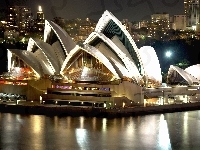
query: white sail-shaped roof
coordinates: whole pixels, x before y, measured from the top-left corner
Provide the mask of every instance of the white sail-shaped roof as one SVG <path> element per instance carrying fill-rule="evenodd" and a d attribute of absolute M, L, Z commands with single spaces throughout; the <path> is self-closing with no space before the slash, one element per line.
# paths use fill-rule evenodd
<path fill-rule="evenodd" d="M 116 79 L 119 79 L 123 77 L 121 73 L 117 67 L 116 65 L 113 65 L 113 61 L 112 61 L 105 55 L 100 51 L 94 47 L 91 46 L 86 44 L 82 49 L 90 54 L 101 62 L 115 75 Z"/>
<path fill-rule="evenodd" d="M 67 33 L 66 31 L 59 26 L 53 22 L 51 21 L 45 20 L 44 38 L 44 42 L 47 42 L 51 32 L 53 29 L 54 34 L 55 33 L 63 47 L 65 52 L 65 55 L 69 55 L 68 54 L 76 45 L 72 39 Z"/>
<path fill-rule="evenodd" d="M 159 82 L 161 85 L 162 81 L 161 69 L 160 64 L 158 58 L 155 51 L 153 47 L 149 46 L 144 46 L 139 49 L 139 53 L 141 57 L 142 63 L 144 67 L 144 74 L 147 79 L 149 79 Z"/>
<path fill-rule="evenodd" d="M 119 75 L 116 71 L 112 64 L 110 63 L 109 59 L 106 58 L 105 55 L 104 55 L 98 50 L 94 47 L 92 47 L 89 45 L 85 45 L 84 47 L 76 46 L 69 54 L 65 61 L 61 70 L 61 74 L 63 74 L 63 72 L 66 66 L 69 61 L 78 51 L 82 50 L 88 53 L 100 61 L 112 72 L 116 79 L 120 79 Z"/>
<path fill-rule="evenodd" d="M 127 28 L 123 25 L 122 24 L 112 13 L 106 10 L 103 14 L 101 18 L 99 20 L 96 26 L 95 31 L 95 32 L 100 33 L 104 33 L 104 31 L 108 25 L 110 21 L 113 21 L 120 29 L 120 31 L 116 31 L 114 32 L 118 32 L 119 35 L 117 36 L 121 36 L 123 39 L 125 35 L 127 39 L 126 41 L 126 45 L 128 43 L 130 44 L 132 48 L 128 47 L 131 49 L 125 49 L 128 51 L 123 53 L 127 54 L 125 53 L 129 52 L 128 53 L 132 54 L 131 55 L 135 53 L 136 54 L 135 59 L 134 61 L 137 66 L 139 66 L 139 70 L 140 68 L 142 75 L 143 73 L 143 66 L 141 58 L 138 51 L 139 50 L 134 41 L 132 37 L 126 29 Z M 114 26 L 112 24 L 111 27 L 113 27 Z M 116 27 L 116 26 L 114 27 L 115 29 Z M 136 60 L 137 58 L 138 60 L 138 61 Z M 125 44 L 124 42 L 123 44 Z"/>
<path fill-rule="evenodd" d="M 200 81 L 191 75 L 187 72 L 177 66 L 170 65 L 170 67 L 168 73 L 168 77 L 166 78 L 172 78 L 170 77 L 173 72 L 175 71 L 186 81 L 187 81 L 188 84 L 191 85 L 195 83 L 196 85 L 198 83 L 199 85 Z"/>
<path fill-rule="evenodd" d="M 52 21 L 45 21 L 44 38 L 44 42 L 38 39 L 34 39 L 30 38 L 27 49 L 27 53 L 31 55 L 31 57 L 24 59 L 25 56 L 14 51 L 10 51 L 17 54 L 20 58 L 21 56 L 25 62 L 30 65 L 33 65 L 33 69 L 40 75 L 47 74 L 52 75 L 59 74 L 64 74 L 67 66 L 70 67 L 69 63 L 73 64 L 72 57 L 76 56 L 81 50 L 86 52 L 94 57 L 105 65 L 115 79 L 121 79 L 132 78 L 135 82 L 141 84 L 144 76 L 148 79 L 150 79 L 160 83 L 162 82 L 161 71 L 159 62 L 156 53 L 152 47 L 143 47 L 140 49 L 138 49 L 132 37 L 126 29 L 125 27 L 114 15 L 107 11 L 105 11 L 101 18 L 100 18 L 94 31 L 89 36 L 85 41 L 82 46 L 76 45 L 66 32 L 66 31 Z M 146 63 L 147 57 L 153 61 Z M 28 58 L 38 62 L 36 64 L 32 64 L 34 63 Z"/>
<path fill-rule="evenodd" d="M 186 72 L 194 77 L 199 80 L 200 80 L 200 64 L 195 64 L 197 65 L 193 65 L 185 69 Z"/>
<path fill-rule="evenodd" d="M 36 52 L 33 51 L 34 45 L 39 48 L 39 50 L 43 53 L 45 57 L 48 61 L 50 65 L 49 69 L 51 69 L 54 73 L 58 74 L 61 68 L 61 66 L 59 64 L 59 58 L 56 57 L 56 54 L 54 50 L 50 44 L 49 46 L 49 44 L 42 41 L 38 39 L 34 39 L 30 38 L 29 41 L 29 45 L 28 49 L 29 47 L 28 51 L 30 51 L 34 53 Z"/>
<path fill-rule="evenodd" d="M 51 64 L 43 52 L 39 49 L 35 50 L 37 51 L 33 53 L 29 51 L 24 50 L 10 49 L 9 51 L 17 56 L 25 62 L 23 63 L 25 63 L 32 68 L 35 73 L 39 76 L 43 76 L 44 74 L 53 75 L 55 74 L 54 69 L 53 69 Z M 9 64 L 12 64 L 12 62 L 8 62 Z M 10 68 L 7 69 L 10 70 Z M 12 65 L 8 65 L 10 66 Z"/>
<path fill-rule="evenodd" d="M 63 53 L 62 48 L 59 41 L 55 42 L 52 44 L 52 47 L 56 56 L 58 60 L 59 66 L 60 68 L 62 66 L 65 59 L 66 58 L 64 54 Z"/>
<path fill-rule="evenodd" d="M 25 50 L 11 49 L 9 49 L 9 51 L 17 56 L 25 62 L 28 66 L 32 68 L 32 69 L 36 74 L 38 77 L 42 76 L 44 72 L 43 71 L 42 67 L 35 56 L 34 55 L 33 53 Z M 9 67 L 8 70 L 11 70 Z M 11 62 L 10 62 L 8 63 L 13 63 Z M 11 55 L 10 57 L 12 57 Z M 10 66 L 11 68 L 11 65 Z"/>
<path fill-rule="evenodd" d="M 99 38 L 111 48 L 115 53 L 115 55 L 117 55 L 124 64 L 129 73 L 127 74 L 130 74 L 126 76 L 133 78 L 132 77 L 136 79 L 138 83 L 141 79 L 141 77 L 139 72 L 136 66 L 129 53 L 126 50 L 126 53 L 124 52 L 125 50 L 124 49 L 126 48 L 122 49 L 121 49 L 108 38 L 103 34 L 102 33 L 92 32 L 86 40 L 84 44 L 89 44 L 93 42 L 97 38 Z M 123 49 L 124 51 L 122 51 Z"/>
<path fill-rule="evenodd" d="M 126 77 L 132 78 L 131 74 L 130 73 L 127 68 L 126 68 L 121 60 L 111 51 L 110 50 L 104 42 L 101 42 L 94 47 L 99 50 L 111 63 L 117 72 L 120 76 L 121 78 Z"/>

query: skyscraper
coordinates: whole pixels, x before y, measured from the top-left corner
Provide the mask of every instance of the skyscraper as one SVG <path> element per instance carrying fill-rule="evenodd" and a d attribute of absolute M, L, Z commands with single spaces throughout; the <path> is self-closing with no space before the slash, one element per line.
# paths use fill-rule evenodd
<path fill-rule="evenodd" d="M 41 31 L 44 29 L 44 24 L 45 20 L 44 17 L 44 13 L 41 6 L 38 6 L 37 18 L 36 19 L 37 28 L 40 32 Z"/>
<path fill-rule="evenodd" d="M 150 36 L 152 36 L 154 38 L 159 39 L 161 38 L 162 40 L 163 36 L 165 36 L 167 32 L 170 28 L 169 18 L 169 14 L 167 13 L 158 13 L 156 14 L 152 14 L 151 17 L 151 22 L 148 27 L 150 31 L 149 30 Z"/>
<path fill-rule="evenodd" d="M 31 8 L 29 8 L 26 6 L 12 6 L 8 8 L 8 25 L 10 28 L 11 29 L 15 29 L 20 31 L 21 32 L 28 30 L 30 27 L 30 23 L 32 19 L 32 17 Z"/>
<path fill-rule="evenodd" d="M 44 14 L 42 10 L 42 7 L 40 6 L 38 6 L 37 19 L 39 21 L 45 20 L 44 19 Z"/>
<path fill-rule="evenodd" d="M 184 10 L 186 17 L 186 23 L 187 27 L 196 27 L 197 23 L 198 25 L 199 19 L 199 0 L 184 0 Z"/>
<path fill-rule="evenodd" d="M 172 28 L 175 30 L 185 30 L 186 28 L 186 15 L 173 15 L 170 19 L 172 20 L 170 20 L 172 24 Z"/>

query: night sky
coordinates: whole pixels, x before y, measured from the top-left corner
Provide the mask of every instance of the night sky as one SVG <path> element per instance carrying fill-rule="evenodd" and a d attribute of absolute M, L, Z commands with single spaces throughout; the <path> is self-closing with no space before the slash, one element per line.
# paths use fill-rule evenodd
<path fill-rule="evenodd" d="M 45 14 L 45 19 L 51 19 L 54 17 L 61 17 L 65 19 L 84 18 L 88 17 L 97 20 L 101 17 L 101 15 L 105 10 L 109 10 L 111 12 L 120 20 L 125 18 L 130 20 L 131 21 L 138 21 L 144 19 L 150 20 L 150 16 L 151 14 L 159 12 L 159 13 L 166 12 L 170 14 L 170 15 L 177 14 L 184 14 L 183 0 L 0 0 L 0 8 L 5 7 L 9 5 L 26 5 L 30 7 L 31 7 L 33 14 L 36 15 L 37 7 L 39 5 L 41 5 Z"/>

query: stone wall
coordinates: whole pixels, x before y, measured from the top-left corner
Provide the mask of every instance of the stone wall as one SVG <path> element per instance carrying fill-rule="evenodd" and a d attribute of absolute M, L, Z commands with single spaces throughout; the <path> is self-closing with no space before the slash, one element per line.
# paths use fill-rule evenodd
<path fill-rule="evenodd" d="M 26 95 L 27 91 L 27 86 L 25 85 L 18 85 L 4 84 L 0 84 L 0 92 L 3 93 L 11 93 L 15 94 Z"/>

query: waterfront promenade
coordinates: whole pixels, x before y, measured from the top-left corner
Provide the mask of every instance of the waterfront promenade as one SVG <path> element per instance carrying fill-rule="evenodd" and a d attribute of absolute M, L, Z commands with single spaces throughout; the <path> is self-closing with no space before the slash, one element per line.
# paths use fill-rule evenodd
<path fill-rule="evenodd" d="M 196 102 L 198 103 L 188 103 L 180 104 L 164 105 L 158 106 L 138 107 L 127 108 L 109 109 L 104 108 L 88 107 L 74 107 L 70 106 L 50 105 L 16 105 L 4 104 L 0 104 L 0 112 L 5 113 L 26 114 L 44 115 L 51 116 L 76 116 L 97 117 L 118 117 L 135 116 L 152 114 L 165 113 L 169 113 L 182 111 L 199 110 L 200 108 L 200 102 Z"/>

